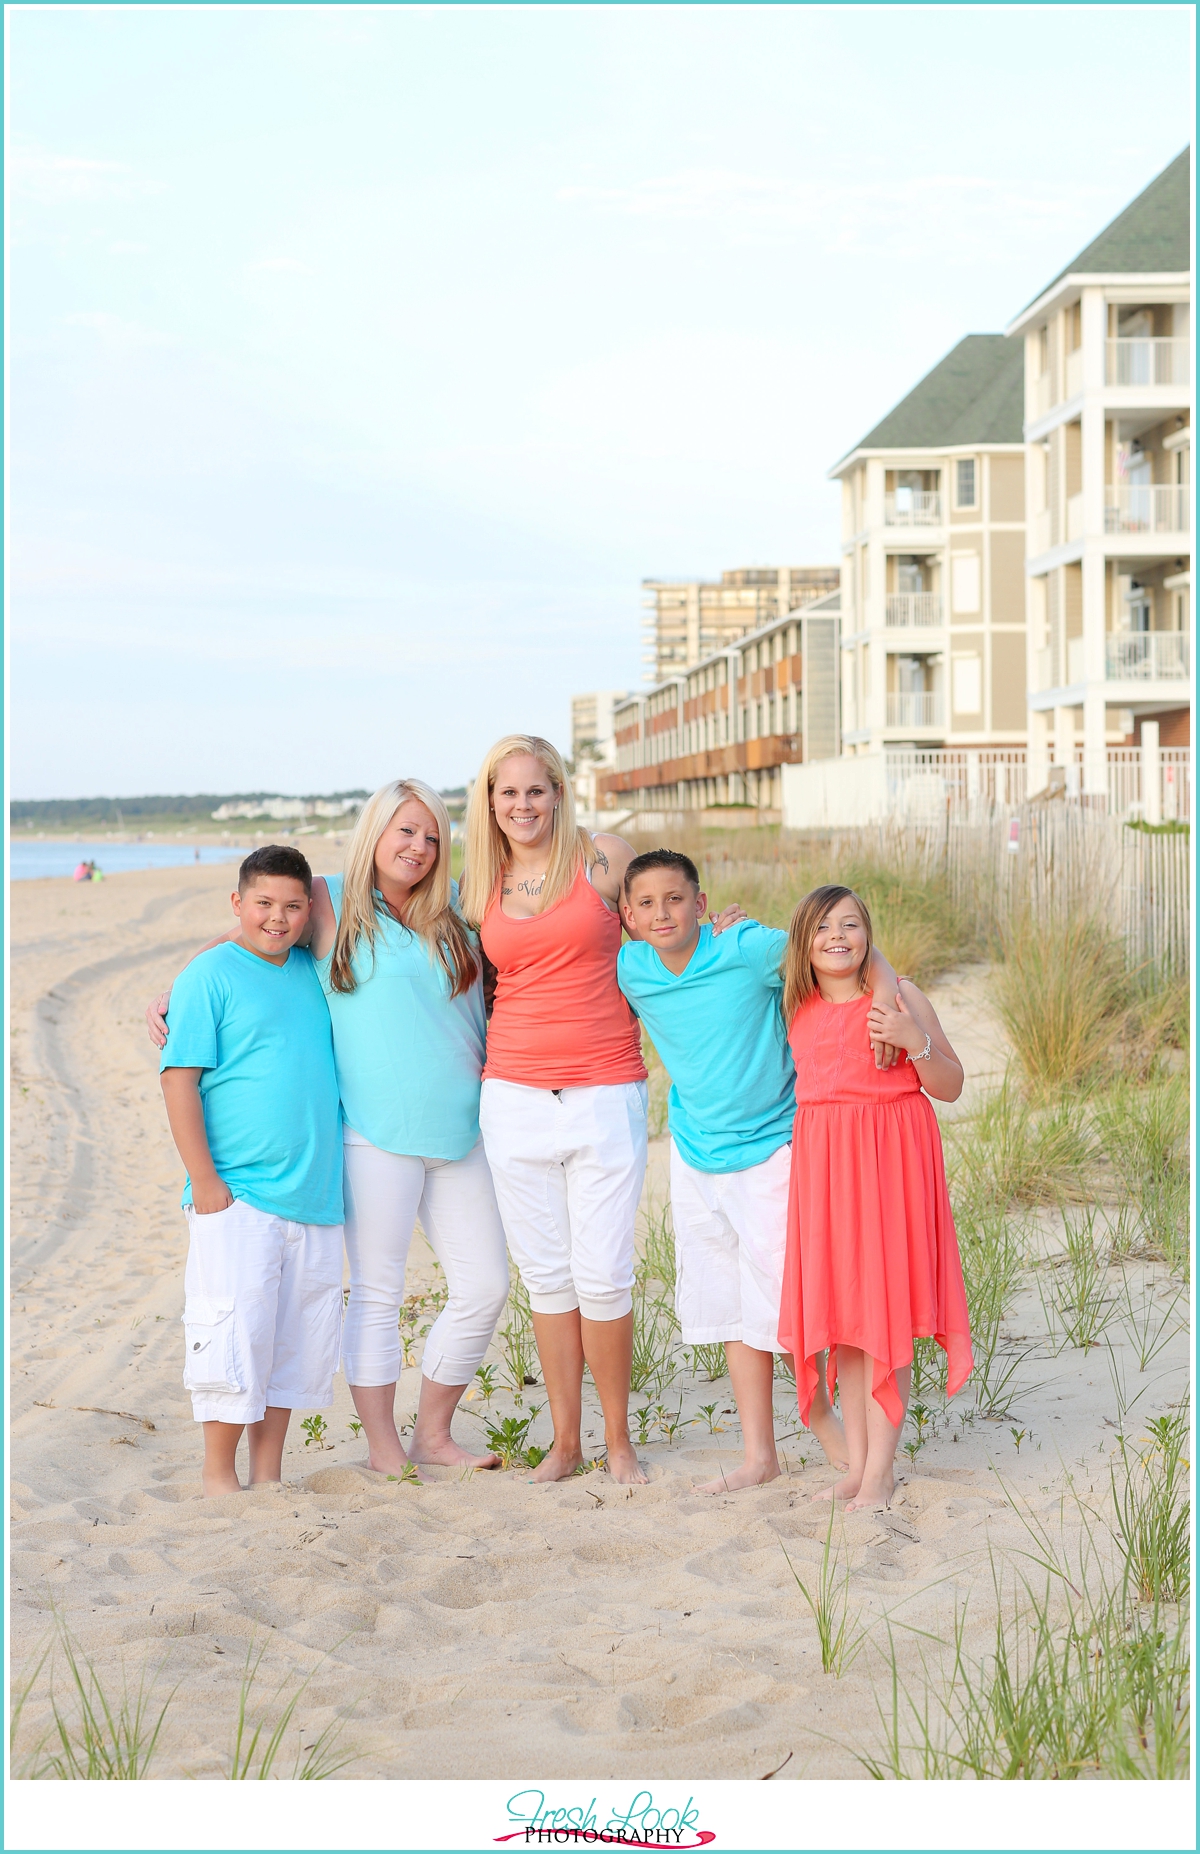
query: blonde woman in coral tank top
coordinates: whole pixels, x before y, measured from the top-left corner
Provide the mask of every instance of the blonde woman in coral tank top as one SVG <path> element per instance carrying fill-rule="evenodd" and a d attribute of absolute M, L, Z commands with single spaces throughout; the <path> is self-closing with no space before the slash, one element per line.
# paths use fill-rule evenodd
<path fill-rule="evenodd" d="M 633 847 L 608 833 L 592 837 L 577 825 L 569 779 L 558 751 L 541 737 L 512 735 L 500 740 L 486 758 L 469 802 L 461 904 L 497 974 L 482 1087 L 480 1127 L 510 1250 L 526 1284 L 554 1429 L 554 1444 L 533 1475 L 543 1481 L 569 1477 L 582 1461 L 580 1430 L 583 1364 L 592 1372 L 603 1409 L 608 1469 L 623 1484 L 645 1481 L 628 1432 L 635 1222 L 647 1157 L 646 1081 L 638 1025 L 615 982 L 620 939 L 619 890 Z"/>

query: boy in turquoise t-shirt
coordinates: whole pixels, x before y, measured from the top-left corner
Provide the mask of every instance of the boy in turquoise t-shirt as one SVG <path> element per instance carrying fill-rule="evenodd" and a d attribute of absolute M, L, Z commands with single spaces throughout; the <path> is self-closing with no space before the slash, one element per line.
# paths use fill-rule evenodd
<path fill-rule="evenodd" d="M 783 1020 L 781 962 L 788 934 L 745 919 L 718 935 L 702 920 L 708 909 L 694 862 L 682 853 L 659 849 L 633 858 L 625 875 L 622 918 L 633 939 L 618 957 L 618 985 L 646 1027 L 672 1079 L 669 1101 L 671 1197 L 677 1256 L 676 1307 L 685 1344 L 723 1343 L 744 1436 L 745 1456 L 742 1466 L 698 1490 L 716 1493 L 760 1484 L 778 1476 L 772 1392 L 786 1242 L 795 1070 Z M 809 1425 L 831 1463 L 845 1462 L 843 1430 L 829 1403 L 821 1370 Z M 876 954 L 879 991 L 893 1002 L 897 983 L 889 966 Z"/>
<path fill-rule="evenodd" d="M 177 979 L 170 1001 L 170 1037 L 161 1060 L 161 1079 L 171 1131 L 188 1173 L 183 1202 L 190 1232 L 185 1281 L 185 1383 L 204 1431 L 204 1492 L 211 1495 L 240 1490 L 235 1454 L 244 1427 L 249 1427 L 250 1484 L 281 1480 L 284 1440 L 293 1407 L 329 1408 L 339 1351 L 342 1307 L 342 1158 L 339 1102 L 328 1009 L 309 953 L 297 945 L 311 915 L 311 869 L 297 849 L 268 845 L 245 858 L 232 899 L 239 935 L 200 954 Z"/>

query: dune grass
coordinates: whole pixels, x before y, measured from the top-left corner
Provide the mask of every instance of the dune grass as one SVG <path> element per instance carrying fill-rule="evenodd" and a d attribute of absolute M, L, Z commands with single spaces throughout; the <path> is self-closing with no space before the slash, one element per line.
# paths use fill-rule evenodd
<path fill-rule="evenodd" d="M 887 1703 L 877 1698 L 881 1736 L 875 1749 L 855 1752 L 866 1774 L 878 1779 L 1069 1780 L 1083 1778 L 1183 1780 L 1189 1773 L 1190 1637 L 1183 1603 L 1188 1591 L 1190 1506 L 1184 1449 L 1187 1416 L 1176 1412 L 1154 1424 L 1148 1446 L 1137 1452 L 1122 1445 L 1112 1470 L 1111 1505 L 1103 1509 L 1078 1500 L 1079 1543 L 1071 1552 L 1011 1498 L 1027 1527 L 1029 1573 L 991 1558 L 996 1617 L 989 1647 L 983 1654 L 968 1648 L 969 1604 L 958 1601 L 943 1640 L 925 1634 L 915 1678 L 905 1676 L 894 1626 L 886 1622 Z"/>
<path fill-rule="evenodd" d="M 13 1775 L 26 1780 L 94 1781 L 147 1780 L 161 1750 L 168 1713 L 184 1680 L 177 1681 L 159 1702 L 166 1661 L 150 1671 L 143 1663 L 134 1688 L 122 1666 L 119 1689 L 106 1685 L 56 1610 L 52 1637 L 14 1697 L 10 1721 L 10 1760 Z M 295 1711 L 317 1669 L 302 1677 L 286 1673 L 273 1696 L 252 1714 L 251 1704 L 266 1645 L 256 1647 L 251 1638 L 237 1700 L 226 1778 L 265 1780 L 282 1775 L 289 1780 L 325 1780 L 355 1761 L 357 1755 L 338 1746 L 346 1716 L 340 1715 L 304 1745 L 304 1732 L 295 1725 L 298 1742 L 291 1768 L 281 1772 L 277 1767 L 292 1731 Z M 43 1697 L 38 1688 L 44 1670 L 52 1723 L 31 1746 L 21 1747 L 22 1729 L 28 1703 Z M 55 1682 L 60 1656 L 67 1673 L 65 1696 Z"/>
<path fill-rule="evenodd" d="M 1044 919 L 1025 912 L 1004 928 L 1000 935 L 1002 961 L 995 971 L 993 995 L 996 1009 L 1012 1041 L 1015 1061 L 1034 1100 L 1050 1098 L 1062 1090 L 1085 1088 L 1110 1069 L 1127 1032 L 1136 1001 L 1136 987 L 1120 938 L 1101 916 L 1080 912 Z"/>

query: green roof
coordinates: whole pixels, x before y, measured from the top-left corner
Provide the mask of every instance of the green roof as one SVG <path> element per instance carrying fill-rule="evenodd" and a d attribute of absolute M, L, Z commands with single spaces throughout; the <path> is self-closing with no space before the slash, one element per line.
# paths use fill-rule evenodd
<path fill-rule="evenodd" d="M 1032 300 L 1036 301 L 1068 274 L 1160 273 L 1189 272 L 1191 267 L 1190 226 L 1190 145 Z"/>
<path fill-rule="evenodd" d="M 929 448 L 975 443 L 1021 443 L 1023 438 L 1024 402 L 1023 347 L 1001 334 L 966 335 L 857 446 L 855 450 Z"/>

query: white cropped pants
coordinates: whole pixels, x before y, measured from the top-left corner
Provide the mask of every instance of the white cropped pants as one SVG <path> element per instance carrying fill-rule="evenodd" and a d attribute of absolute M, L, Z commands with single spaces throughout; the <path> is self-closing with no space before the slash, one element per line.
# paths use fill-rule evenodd
<path fill-rule="evenodd" d="M 345 1241 L 350 1271 L 350 1295 L 342 1337 L 342 1366 L 348 1384 L 367 1387 L 391 1384 L 400 1376 L 399 1315 L 404 1296 L 406 1262 L 417 1216 L 446 1277 L 449 1300 L 428 1334 L 422 1364 L 423 1376 L 438 1384 L 468 1384 L 483 1359 L 508 1292 L 508 1272 L 503 1229 L 482 1141 L 462 1160 L 452 1161 L 386 1153 L 348 1130 L 344 1145 Z"/>
<path fill-rule="evenodd" d="M 580 1312 L 583 1317 L 601 1322 L 621 1318 L 632 1310 L 636 1216 L 647 1162 L 647 1083 L 641 1082 L 548 1090 L 488 1078 L 481 1087 L 480 1124 L 508 1242 L 528 1292 L 534 1313 Z"/>

